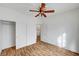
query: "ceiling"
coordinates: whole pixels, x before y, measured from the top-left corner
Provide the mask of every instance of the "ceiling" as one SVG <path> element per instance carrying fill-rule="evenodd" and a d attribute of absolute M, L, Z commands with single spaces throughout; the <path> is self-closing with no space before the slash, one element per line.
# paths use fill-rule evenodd
<path fill-rule="evenodd" d="M 38 9 L 40 7 L 40 3 L 0 3 L 0 7 L 5 7 L 13 9 L 19 12 L 24 14 L 29 13 L 29 10 L 32 9 Z M 46 3 L 46 5 L 47 9 L 51 8 L 49 9 L 55 9 L 56 12 L 54 13 L 59 13 L 73 9 L 78 8 L 79 8 L 79 3 Z"/>

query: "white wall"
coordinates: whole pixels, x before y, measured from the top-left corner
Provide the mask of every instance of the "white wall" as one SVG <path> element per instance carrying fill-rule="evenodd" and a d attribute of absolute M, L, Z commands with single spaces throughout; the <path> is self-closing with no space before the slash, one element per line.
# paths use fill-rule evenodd
<path fill-rule="evenodd" d="M 52 44 L 62 47 L 65 47 L 63 48 L 68 49 L 74 51 L 79 51 L 79 25 L 78 27 L 79 23 L 79 9 L 73 9 L 75 10 L 71 10 L 57 15 L 53 15 L 49 17 L 48 16 L 45 20 L 44 18 L 45 22 L 42 26 L 42 30 L 41 35 L 42 41 Z"/>
<path fill-rule="evenodd" d="M 36 42 L 36 28 L 33 20 L 34 18 L 27 15 L 22 14 L 17 11 L 14 10 L 9 8 L 4 7 L 0 7 L 0 20 L 11 21 L 16 22 L 16 47 L 17 49 L 22 47 L 30 45 Z M 3 49 L 2 46 L 1 49 Z M 8 47 L 7 45 L 6 48 Z M 1 44 L 1 40 L 0 42 Z M 9 43 L 11 43 L 10 41 Z M 29 26 L 30 26 L 30 27 L 29 28 Z M 34 28 L 31 28 L 32 27 Z M 1 29 L 0 28 L 0 30 L 1 30 Z M 4 35 L 3 34 L 3 36 L 4 36 Z"/>
<path fill-rule="evenodd" d="M 2 48 L 1 49 L 2 45 L 2 39 L 1 41 L 2 37 L 1 34 L 2 36 L 2 29 L 0 29 L 0 52 L 1 52 Z M 1 21 L 0 23 L 0 28 L 2 27 Z"/>
<path fill-rule="evenodd" d="M 19 48 L 25 46 L 26 44 L 27 37 L 25 36 L 27 36 L 26 33 L 27 33 L 26 30 L 26 24 L 18 23 L 16 25 L 16 48 Z"/>

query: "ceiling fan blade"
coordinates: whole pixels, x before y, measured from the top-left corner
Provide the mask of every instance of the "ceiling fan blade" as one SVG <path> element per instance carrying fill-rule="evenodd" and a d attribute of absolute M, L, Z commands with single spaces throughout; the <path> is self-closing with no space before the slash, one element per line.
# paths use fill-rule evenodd
<path fill-rule="evenodd" d="M 40 13 L 35 16 L 36 17 L 40 15 L 40 14 Z"/>
<path fill-rule="evenodd" d="M 54 10 L 48 10 L 43 12 L 47 13 L 51 13 L 56 11 Z"/>
<path fill-rule="evenodd" d="M 40 11 L 34 10 L 30 10 L 29 11 L 34 12 L 38 12 Z"/>
<path fill-rule="evenodd" d="M 42 13 L 43 16 L 46 17 L 47 17 L 46 14 Z"/>

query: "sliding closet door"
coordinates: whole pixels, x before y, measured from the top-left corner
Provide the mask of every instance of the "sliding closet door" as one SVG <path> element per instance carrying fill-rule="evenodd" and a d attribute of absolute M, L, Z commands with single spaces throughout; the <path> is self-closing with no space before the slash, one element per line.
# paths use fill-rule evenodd
<path fill-rule="evenodd" d="M 2 21 L 2 49 L 5 49 L 10 47 L 15 46 L 15 23 L 13 22 Z"/>

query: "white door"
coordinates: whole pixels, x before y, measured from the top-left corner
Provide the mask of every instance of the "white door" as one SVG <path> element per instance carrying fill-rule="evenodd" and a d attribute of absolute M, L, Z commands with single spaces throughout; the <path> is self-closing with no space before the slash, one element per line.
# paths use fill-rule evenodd
<path fill-rule="evenodd" d="M 2 43 L 1 47 L 2 45 L 2 49 L 4 49 L 15 46 L 15 23 L 14 22 L 2 21 L 1 26 L 2 24 L 1 28 L 2 26 L 2 32 L 1 30 L 2 34 L 1 33 L 2 36 L 2 40 L 1 38 Z"/>

